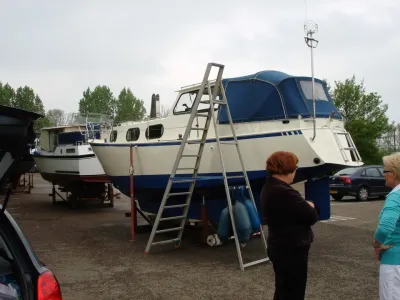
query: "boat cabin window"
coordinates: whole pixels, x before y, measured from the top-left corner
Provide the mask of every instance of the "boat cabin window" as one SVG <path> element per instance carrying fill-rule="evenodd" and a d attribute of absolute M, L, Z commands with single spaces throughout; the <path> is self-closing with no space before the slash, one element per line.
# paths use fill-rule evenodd
<path fill-rule="evenodd" d="M 193 103 L 196 98 L 198 91 L 192 91 L 184 93 L 179 97 L 179 98 L 176 105 L 175 106 L 173 112 L 175 114 L 181 114 L 190 113 Z M 209 104 L 204 103 L 200 103 L 198 107 L 198 111 L 207 111 L 209 107 Z M 203 94 L 201 99 L 202 101 L 210 99 L 207 89 L 206 89 Z M 215 99 L 219 100 L 222 98 L 218 95 Z"/>
<path fill-rule="evenodd" d="M 66 149 L 66 153 L 70 153 L 68 154 L 72 153 L 75 153 L 75 149 L 73 148 L 69 148 L 71 149 Z"/>
<path fill-rule="evenodd" d="M 315 99 L 318 100 L 328 101 L 328 99 L 322 84 L 318 82 L 314 82 L 315 92 Z M 301 88 L 305 96 L 308 100 L 312 100 L 312 81 L 301 80 L 300 83 Z"/>
<path fill-rule="evenodd" d="M 117 131 L 115 130 L 111 132 L 110 137 L 110 142 L 115 142 L 117 138 Z"/>
<path fill-rule="evenodd" d="M 139 139 L 140 133 L 140 129 L 138 128 L 132 128 L 128 129 L 128 130 L 126 134 L 126 141 L 137 141 Z"/>
<path fill-rule="evenodd" d="M 145 133 L 146 139 L 154 139 L 162 137 L 164 129 L 163 125 L 162 124 L 158 124 L 156 125 L 152 125 L 147 128 Z"/>
<path fill-rule="evenodd" d="M 58 132 L 56 131 L 50 131 L 49 134 L 49 148 L 50 152 L 54 152 L 56 148 L 58 145 Z"/>

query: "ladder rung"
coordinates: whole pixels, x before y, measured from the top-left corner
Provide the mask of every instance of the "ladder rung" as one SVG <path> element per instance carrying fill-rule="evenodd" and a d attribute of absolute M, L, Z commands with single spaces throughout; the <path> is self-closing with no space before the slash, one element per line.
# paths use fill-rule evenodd
<path fill-rule="evenodd" d="M 171 180 L 174 182 L 184 183 L 187 182 L 194 182 L 197 180 L 194 178 L 172 178 Z"/>
<path fill-rule="evenodd" d="M 202 141 L 186 141 L 187 144 L 201 144 L 205 142 Z"/>
<path fill-rule="evenodd" d="M 244 264 L 243 265 L 244 268 L 246 268 L 246 267 L 261 263 L 266 262 L 267 262 L 271 259 L 267 258 L 263 258 L 263 259 L 258 260 Z"/>
<path fill-rule="evenodd" d="M 169 217 L 161 218 L 160 221 L 176 220 L 179 219 L 183 219 L 186 217 L 182 215 L 180 216 Z"/>
<path fill-rule="evenodd" d="M 227 176 L 227 179 L 241 178 L 245 178 L 245 176 L 243 175 L 238 175 L 236 176 Z"/>
<path fill-rule="evenodd" d="M 218 100 L 214 100 L 213 103 L 216 104 L 226 105 L 227 103 L 224 101 Z"/>
<path fill-rule="evenodd" d="M 238 144 L 234 141 L 220 141 L 221 144 L 226 144 L 235 145 Z"/>
<path fill-rule="evenodd" d="M 210 115 L 202 114 L 198 113 L 197 115 L 196 113 L 196 116 L 201 117 L 207 117 Z"/>
<path fill-rule="evenodd" d="M 154 245 L 167 244 L 180 241 L 180 239 L 179 238 L 175 238 L 173 239 L 167 240 L 155 242 L 154 242 L 150 245 Z"/>
<path fill-rule="evenodd" d="M 203 180 L 205 181 L 210 180 L 221 180 L 224 178 L 221 174 L 221 176 L 201 176 L 193 178 L 185 177 L 176 177 L 172 178 L 173 181 L 178 182 L 191 182 Z"/>
<path fill-rule="evenodd" d="M 181 207 L 185 207 L 189 205 L 187 204 L 179 204 L 177 205 L 172 205 L 164 206 L 164 209 L 177 208 Z"/>
<path fill-rule="evenodd" d="M 227 103 L 224 101 L 218 100 L 214 100 L 213 103 L 214 104 L 226 105 Z M 210 100 L 202 100 L 204 101 L 200 101 L 200 103 L 207 104 L 211 104 Z"/>
<path fill-rule="evenodd" d="M 191 130 L 200 130 L 204 131 L 208 129 L 204 128 L 191 128 Z"/>
<path fill-rule="evenodd" d="M 182 229 L 185 227 L 175 227 L 166 229 L 158 230 L 155 232 L 156 234 L 168 232 L 177 231 Z"/>
<path fill-rule="evenodd" d="M 352 147 L 345 147 L 347 148 L 343 148 L 343 150 L 353 150 L 356 148 Z"/>
<path fill-rule="evenodd" d="M 186 168 L 178 168 L 175 170 L 193 170 L 196 168 L 190 167 Z"/>
<path fill-rule="evenodd" d="M 181 155 L 181 157 L 199 157 L 199 155 Z"/>
<path fill-rule="evenodd" d="M 170 193 L 169 196 L 173 196 L 186 195 L 190 194 L 190 192 L 178 192 L 176 193 Z"/>

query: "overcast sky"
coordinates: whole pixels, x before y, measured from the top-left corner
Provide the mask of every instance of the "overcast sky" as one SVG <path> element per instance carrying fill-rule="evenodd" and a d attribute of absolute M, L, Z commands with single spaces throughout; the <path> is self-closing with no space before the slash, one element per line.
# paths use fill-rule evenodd
<path fill-rule="evenodd" d="M 296 75 L 310 75 L 310 52 L 304 41 L 305 0 L 226 1 L 222 0 L 183 1 L 149 0 L 144 1 L 134 0 L 67 0 L 18 0 L 14 1 L 0 0 L 1 43 L 0 48 L 0 81 L 7 82 L 15 88 L 21 85 L 29 85 L 39 94 L 47 110 L 53 108 L 60 108 L 68 112 L 78 111 L 78 103 L 85 88 L 108 84 L 116 97 L 123 87 L 128 87 L 149 106 L 152 93 L 159 93 L 162 106 L 171 106 L 177 95 L 173 92 L 184 85 L 200 82 L 208 62 L 213 61 L 226 65 L 224 77 L 248 75 L 262 70 L 277 70 Z M 400 102 L 398 98 L 400 78 L 400 0 L 307 0 L 307 17 L 318 24 L 319 30 L 316 37 L 320 42 L 315 52 L 315 76 L 333 81 L 346 79 L 355 74 L 358 80 L 364 79 L 367 91 L 379 93 L 388 105 L 390 119 L 400 123 Z"/>

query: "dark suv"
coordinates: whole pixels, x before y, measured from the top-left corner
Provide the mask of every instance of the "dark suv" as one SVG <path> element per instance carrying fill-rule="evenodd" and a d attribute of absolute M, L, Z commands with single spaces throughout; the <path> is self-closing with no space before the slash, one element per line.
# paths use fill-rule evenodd
<path fill-rule="evenodd" d="M 354 168 L 346 168 L 336 173 L 335 175 L 331 176 L 330 183 L 330 195 L 336 200 L 340 200 L 345 196 L 354 196 L 360 201 L 364 201 L 374 197 L 384 198 L 391 190 L 390 188 L 386 187 L 383 172 L 383 166 L 377 165 L 369 165 L 371 166 L 366 166 Z"/>
<path fill-rule="evenodd" d="M 19 175 L 28 171 L 35 165 L 29 151 L 34 141 L 35 137 L 33 129 L 33 122 L 42 116 L 34 113 L 6 106 L 0 105 L 0 189 L 4 198 L 3 204 L 0 207 L 0 299 L 7 299 L 62 300 L 61 290 L 58 281 L 54 275 L 38 258 L 21 230 L 10 214 L 6 210 L 7 204 L 11 197 L 12 184 Z"/>

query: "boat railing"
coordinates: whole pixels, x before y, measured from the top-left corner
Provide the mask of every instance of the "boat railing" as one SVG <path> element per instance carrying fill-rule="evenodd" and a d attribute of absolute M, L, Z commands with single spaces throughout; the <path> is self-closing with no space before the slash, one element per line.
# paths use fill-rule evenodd
<path fill-rule="evenodd" d="M 113 123 L 112 119 L 103 114 L 97 113 L 71 113 L 67 116 L 65 125 L 70 126 L 77 125 L 82 135 L 84 135 L 86 140 L 101 139 L 107 136 L 111 133 L 113 127 Z"/>

